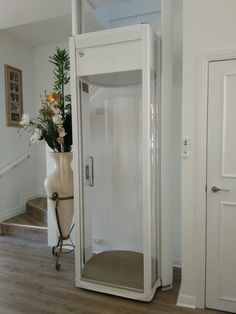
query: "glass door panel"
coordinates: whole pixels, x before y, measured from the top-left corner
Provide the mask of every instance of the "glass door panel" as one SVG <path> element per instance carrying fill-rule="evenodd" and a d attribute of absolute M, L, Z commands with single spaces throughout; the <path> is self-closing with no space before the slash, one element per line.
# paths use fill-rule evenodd
<path fill-rule="evenodd" d="M 150 77 L 150 97 L 151 101 L 150 106 L 150 164 L 151 168 L 150 175 L 150 186 L 151 208 L 151 250 L 152 272 L 152 286 L 154 286 L 157 280 L 158 276 L 158 222 L 158 213 L 157 209 L 158 203 L 157 205 L 158 199 L 157 200 L 158 190 L 158 158 L 157 160 L 158 153 L 157 130 L 158 113 L 157 108 L 158 108 L 157 103 L 158 96 L 157 93 L 157 82 L 155 73 L 152 70 Z"/>
<path fill-rule="evenodd" d="M 143 191 L 142 160 L 142 98 L 141 71 L 130 71 L 80 78 L 85 83 L 81 84 L 81 98 L 82 152 L 83 182 L 83 209 L 81 225 L 83 262 L 82 263 L 82 280 L 90 281 L 139 291 L 143 291 L 143 204 L 142 195 Z"/>

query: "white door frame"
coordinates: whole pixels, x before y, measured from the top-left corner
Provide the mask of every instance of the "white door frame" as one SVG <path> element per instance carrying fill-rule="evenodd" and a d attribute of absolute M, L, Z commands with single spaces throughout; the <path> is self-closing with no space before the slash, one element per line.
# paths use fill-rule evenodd
<path fill-rule="evenodd" d="M 211 52 L 201 54 L 199 57 L 198 64 L 199 71 L 198 76 L 198 83 L 199 85 L 197 95 L 198 95 L 197 104 L 196 144 L 196 175 L 195 184 L 196 188 L 195 209 L 196 233 L 195 243 L 196 251 L 196 289 L 196 307 L 205 308 L 205 292 L 206 270 L 206 229 L 207 225 L 206 220 L 207 209 L 206 198 L 207 158 L 207 125 L 208 89 L 208 68 L 209 62 L 216 61 L 220 61 L 232 59 L 236 59 L 236 50 L 229 50 L 225 51 Z"/>

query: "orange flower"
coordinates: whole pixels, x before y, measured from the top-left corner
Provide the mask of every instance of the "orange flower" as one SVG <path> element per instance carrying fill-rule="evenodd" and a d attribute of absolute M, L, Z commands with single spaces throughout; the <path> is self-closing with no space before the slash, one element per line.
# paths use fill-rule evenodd
<path fill-rule="evenodd" d="M 63 137 L 59 137 L 58 136 L 57 141 L 60 145 L 64 143 L 64 138 Z"/>
<path fill-rule="evenodd" d="M 49 103 L 53 103 L 58 104 L 60 103 L 60 95 L 56 94 L 58 93 L 52 92 L 51 92 L 49 96 L 48 94 L 46 98 Z"/>
<path fill-rule="evenodd" d="M 41 112 L 43 116 L 48 117 L 52 117 L 56 114 L 49 108 L 43 107 L 45 108 L 43 108 L 39 111 Z"/>

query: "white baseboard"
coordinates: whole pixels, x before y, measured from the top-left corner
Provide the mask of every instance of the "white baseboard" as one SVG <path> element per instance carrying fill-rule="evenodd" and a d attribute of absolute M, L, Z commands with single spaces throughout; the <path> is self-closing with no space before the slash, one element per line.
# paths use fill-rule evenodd
<path fill-rule="evenodd" d="M 181 259 L 179 258 L 173 258 L 173 267 L 180 268 L 182 267 Z"/>
<path fill-rule="evenodd" d="M 189 308 L 194 309 L 196 309 L 196 297 L 188 295 L 182 294 L 182 291 L 180 287 L 180 290 L 177 302 L 177 306 Z"/>

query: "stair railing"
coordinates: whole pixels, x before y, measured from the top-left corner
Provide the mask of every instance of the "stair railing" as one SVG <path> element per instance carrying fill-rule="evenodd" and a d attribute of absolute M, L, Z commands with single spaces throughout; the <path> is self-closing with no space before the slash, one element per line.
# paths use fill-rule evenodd
<path fill-rule="evenodd" d="M 19 165 L 23 162 L 31 157 L 31 152 L 27 152 L 29 153 L 26 153 L 18 158 L 14 161 L 5 166 L 1 169 L 0 170 L 0 178 L 7 174 L 10 171 Z"/>

